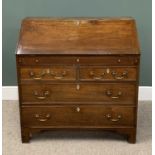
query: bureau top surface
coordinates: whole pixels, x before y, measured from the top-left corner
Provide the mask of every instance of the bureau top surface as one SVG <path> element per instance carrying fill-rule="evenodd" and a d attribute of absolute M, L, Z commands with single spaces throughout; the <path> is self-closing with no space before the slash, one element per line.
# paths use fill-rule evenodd
<path fill-rule="evenodd" d="M 87 55 L 89 54 L 96 55 L 129 54 L 139 54 L 140 51 L 139 46 L 136 27 L 135 20 L 131 18 L 25 18 L 22 22 L 21 27 L 18 45 L 17 48 L 17 54 L 54 54 L 52 55 L 73 54 Z"/>

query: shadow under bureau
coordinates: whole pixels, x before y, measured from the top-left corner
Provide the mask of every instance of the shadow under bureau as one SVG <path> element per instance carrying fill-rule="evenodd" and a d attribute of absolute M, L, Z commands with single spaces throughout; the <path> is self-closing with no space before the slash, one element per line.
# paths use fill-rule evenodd
<path fill-rule="evenodd" d="M 22 22 L 16 55 L 19 96 L 19 100 L 21 127 L 22 142 L 28 142 L 33 133 L 49 130 L 64 130 L 68 129 L 73 130 L 103 130 L 112 131 L 126 135 L 129 143 L 135 143 L 136 139 L 138 96 L 139 68 L 140 56 L 140 52 L 135 24 L 135 20 L 131 18 L 25 18 Z"/>

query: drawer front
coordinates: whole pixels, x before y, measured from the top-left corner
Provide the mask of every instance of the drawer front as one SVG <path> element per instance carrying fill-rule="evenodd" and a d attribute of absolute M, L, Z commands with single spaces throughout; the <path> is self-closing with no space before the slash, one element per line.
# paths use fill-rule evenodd
<path fill-rule="evenodd" d="M 75 81 L 76 79 L 76 70 L 75 66 L 49 66 L 47 67 L 23 67 L 20 69 L 21 79 L 22 80 L 31 80 L 35 81 L 42 80 L 62 81 L 71 80 L 71 81 Z"/>
<path fill-rule="evenodd" d="M 20 56 L 22 57 L 18 57 L 17 60 L 20 65 L 43 65 L 58 64 L 76 64 L 77 58 L 73 56 L 72 57 L 62 56 Z"/>
<path fill-rule="evenodd" d="M 136 86 L 133 84 L 127 84 L 121 83 L 123 84 L 117 83 L 119 84 L 114 83 L 110 84 L 111 83 L 101 84 L 66 84 L 62 83 L 64 84 L 53 84 L 47 85 L 43 84 L 39 85 L 22 85 L 21 87 L 22 97 L 22 101 L 25 102 L 39 102 L 43 103 L 52 102 L 70 103 L 77 102 L 82 102 L 86 103 L 100 102 L 102 103 L 107 102 L 123 104 L 134 104 L 135 100 L 135 90 Z"/>
<path fill-rule="evenodd" d="M 18 57 L 17 60 L 20 65 L 41 65 L 58 64 L 81 64 L 81 65 L 85 64 L 89 64 L 108 65 L 118 65 L 120 66 L 125 65 L 129 65 L 134 66 L 138 64 L 139 62 L 139 57 L 137 56 L 21 56 L 23 57 Z"/>
<path fill-rule="evenodd" d="M 21 113 L 23 126 L 62 126 L 60 127 L 67 126 L 77 127 L 80 126 L 119 126 L 133 126 L 134 124 L 135 112 L 135 108 L 130 107 L 116 106 L 110 106 L 90 105 L 70 105 L 64 106 L 60 105 L 62 106 L 42 106 L 36 107 L 38 106 L 23 107 Z"/>
<path fill-rule="evenodd" d="M 80 67 L 80 80 L 83 81 L 101 81 L 112 80 L 121 81 L 119 80 L 126 81 L 134 81 L 138 78 L 137 77 L 136 67 L 110 67 L 106 66 L 108 67 L 100 66 L 101 67 L 93 66 L 95 67 L 91 66 L 82 66 L 84 67 Z"/>

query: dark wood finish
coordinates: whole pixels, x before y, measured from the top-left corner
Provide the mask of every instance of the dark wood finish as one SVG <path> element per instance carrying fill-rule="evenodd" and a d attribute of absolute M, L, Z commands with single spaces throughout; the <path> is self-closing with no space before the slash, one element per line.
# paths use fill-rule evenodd
<path fill-rule="evenodd" d="M 24 143 L 28 143 L 30 138 L 30 129 L 25 127 L 22 127 L 21 130 L 22 142 Z"/>
<path fill-rule="evenodd" d="M 138 64 L 139 64 L 139 57 L 136 55 L 131 55 L 127 56 L 121 55 L 112 55 L 98 56 L 94 55 L 84 56 L 86 55 L 78 56 L 80 55 L 72 56 L 73 55 L 67 56 L 66 55 L 62 56 L 63 55 L 58 56 L 52 55 L 52 57 L 47 56 L 43 55 L 26 55 L 20 54 L 22 55 L 17 54 L 18 58 L 18 63 L 23 66 L 30 66 L 28 65 L 34 66 L 39 65 L 37 66 L 52 65 L 62 64 L 69 65 L 73 65 L 77 64 L 82 65 L 99 65 L 122 66 L 134 66 Z"/>
<path fill-rule="evenodd" d="M 55 84 L 47 85 L 43 84 L 37 85 L 22 85 L 21 88 L 23 105 L 25 101 L 26 102 L 44 102 L 42 103 L 51 102 L 55 103 L 58 102 L 71 103 L 75 102 L 79 102 L 83 103 L 88 102 L 88 103 L 92 102 L 103 102 L 101 103 L 109 102 L 115 104 L 119 104 L 117 103 L 124 104 L 131 104 L 135 105 L 134 100 L 135 102 L 135 93 L 134 93 L 136 88 L 134 84 L 127 84 L 121 83 L 123 84 L 113 83 L 104 83 L 106 84 L 100 83 L 92 84 L 88 83 L 76 84 L 72 84 L 68 83 L 70 84 Z"/>
<path fill-rule="evenodd" d="M 73 104 L 75 105 L 67 105 L 61 106 L 63 105 L 49 106 L 33 106 L 23 107 L 22 110 L 22 121 L 24 125 L 24 127 L 43 126 L 41 127 L 48 126 L 58 126 L 62 127 L 67 126 L 76 126 L 74 127 L 83 126 L 92 126 L 96 127 L 103 126 L 117 126 L 115 125 L 122 126 L 132 126 L 136 123 L 134 122 L 135 114 L 135 108 L 126 106 L 127 107 L 121 106 L 114 106 L 94 105 L 79 105 Z"/>
<path fill-rule="evenodd" d="M 41 66 L 29 67 L 25 67 L 21 68 L 21 81 L 23 81 L 23 82 L 27 80 L 29 81 L 32 80 L 32 82 L 40 80 L 42 81 L 45 80 L 45 81 L 50 80 L 51 82 L 54 81 L 73 81 L 77 80 L 84 81 L 101 81 L 101 80 L 105 81 L 118 80 L 118 81 L 123 80 L 132 81 L 136 81 L 136 76 L 137 78 L 136 72 L 136 68 L 134 67 L 120 67 L 114 66 L 116 67 L 106 66 L 82 66 L 79 68 L 74 67 L 76 66 L 66 66 L 59 65 L 55 66 L 47 66 L 39 67 Z M 80 78 L 76 79 L 76 72 L 81 72 L 79 73 L 79 77 Z"/>
<path fill-rule="evenodd" d="M 116 19 L 111 19 L 107 18 L 99 19 L 94 19 L 88 18 L 82 19 L 58 19 L 52 20 L 45 18 L 28 18 L 24 20 L 23 19 L 20 38 L 19 45 L 20 43 L 19 50 L 16 52 L 19 54 L 89 54 L 120 54 L 120 52 L 127 54 L 139 54 L 139 47 L 138 43 L 137 38 L 135 23 L 134 19 L 130 18 L 120 19 L 122 18 Z"/>
<path fill-rule="evenodd" d="M 124 81 L 136 81 L 137 76 L 136 73 L 137 75 L 136 68 L 134 67 L 120 67 L 114 66 L 116 67 L 106 66 L 107 67 L 103 66 L 82 66 L 84 67 L 80 67 L 80 80 L 83 81 L 121 81 L 119 80 Z"/>
<path fill-rule="evenodd" d="M 76 68 L 73 66 L 64 66 L 60 65 L 62 66 L 53 66 L 39 67 L 41 66 L 33 67 L 25 67 L 21 68 L 21 81 L 25 81 L 26 80 L 31 81 L 29 80 L 36 81 L 41 80 L 41 81 L 45 80 L 56 81 L 75 81 L 76 79 Z"/>
<path fill-rule="evenodd" d="M 33 134 L 48 130 L 86 130 L 111 131 L 127 135 L 129 143 L 136 143 L 136 137 L 137 120 L 138 98 L 139 67 L 140 57 L 140 51 L 139 47 L 136 27 L 134 18 L 124 18 L 41 18 L 25 18 L 22 22 L 19 40 L 17 47 L 16 57 L 17 63 L 17 71 L 19 90 L 20 113 L 22 142 L 28 142 Z"/>

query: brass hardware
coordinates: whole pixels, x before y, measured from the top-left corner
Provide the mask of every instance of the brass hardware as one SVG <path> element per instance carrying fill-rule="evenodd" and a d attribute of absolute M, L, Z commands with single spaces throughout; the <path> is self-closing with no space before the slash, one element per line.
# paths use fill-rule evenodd
<path fill-rule="evenodd" d="M 47 97 L 44 96 L 38 96 L 37 99 L 43 100 Z"/>
<path fill-rule="evenodd" d="M 39 114 L 35 114 L 34 116 L 38 121 L 43 122 L 47 121 L 51 116 L 50 114 L 46 114 L 45 117 L 41 117 Z"/>
<path fill-rule="evenodd" d="M 112 96 L 113 94 L 111 90 L 107 90 L 106 93 L 107 96 L 112 98 L 113 99 L 117 99 L 121 97 L 122 96 L 122 92 L 120 90 L 117 94 L 117 96 Z"/>
<path fill-rule="evenodd" d="M 99 76 L 95 76 L 93 71 L 90 71 L 90 77 L 91 75 L 94 80 L 99 80 L 103 79 L 103 78 L 105 74 L 104 72 Z"/>
<path fill-rule="evenodd" d="M 46 72 L 48 74 L 50 74 L 50 69 L 47 69 Z"/>
<path fill-rule="evenodd" d="M 78 63 L 80 61 L 78 57 L 76 60 Z"/>
<path fill-rule="evenodd" d="M 108 67 L 106 70 L 107 74 L 111 73 L 110 72 L 110 69 Z"/>
<path fill-rule="evenodd" d="M 43 71 L 38 75 L 36 76 L 34 72 L 32 71 L 31 70 L 29 74 L 31 78 L 35 80 L 39 80 L 43 78 L 43 75 L 44 77 L 46 73 L 47 72 Z"/>
<path fill-rule="evenodd" d="M 117 62 L 120 63 L 121 61 L 121 59 L 118 59 Z"/>
<path fill-rule="evenodd" d="M 80 108 L 78 106 L 76 109 L 77 112 L 80 112 Z"/>
<path fill-rule="evenodd" d="M 135 59 L 135 60 L 134 64 L 138 64 L 138 59 Z"/>
<path fill-rule="evenodd" d="M 128 71 L 125 71 L 121 74 L 123 75 L 117 75 L 119 74 L 114 71 L 111 72 L 111 73 L 114 78 L 118 80 L 125 79 L 123 78 L 128 78 Z"/>
<path fill-rule="evenodd" d="M 42 94 L 44 95 L 40 96 L 39 95 L 37 91 L 34 91 L 34 95 L 35 95 L 37 99 L 42 100 L 46 99 L 50 94 L 50 92 L 48 91 L 44 91 Z"/>
<path fill-rule="evenodd" d="M 111 118 L 111 115 L 109 114 L 106 115 L 107 118 Z"/>
<path fill-rule="evenodd" d="M 55 76 L 54 78 L 58 80 L 62 79 L 64 77 L 62 76 Z"/>
<path fill-rule="evenodd" d="M 106 114 L 105 117 L 109 120 L 113 122 L 117 122 L 121 120 L 120 119 L 122 118 L 122 115 L 117 115 L 117 118 L 112 118 L 111 114 Z"/>
<path fill-rule="evenodd" d="M 110 98 L 115 99 L 119 98 L 119 96 L 113 96 Z"/>
<path fill-rule="evenodd" d="M 35 59 L 35 62 L 38 63 L 40 61 L 37 59 Z"/>
<path fill-rule="evenodd" d="M 62 71 L 64 72 L 60 73 L 60 76 L 56 71 L 55 74 L 52 70 L 51 72 L 50 69 L 45 70 L 47 71 L 43 71 L 38 75 L 34 75 L 36 74 L 32 71 L 31 70 L 29 74 L 31 78 L 35 80 L 39 80 L 43 79 L 43 78 L 47 73 L 47 75 L 51 75 L 55 77 L 54 78 L 59 80 L 60 79 L 64 78 L 65 74 L 66 76 L 66 71 Z"/>
<path fill-rule="evenodd" d="M 78 90 L 80 90 L 80 85 L 78 83 L 76 86 L 77 91 Z"/>
<path fill-rule="evenodd" d="M 54 75 L 54 78 L 58 80 L 63 79 L 66 75 L 67 74 L 66 71 L 62 71 L 64 72 L 58 74 L 56 71 L 55 74 L 52 70 L 50 73 L 53 77 Z"/>

